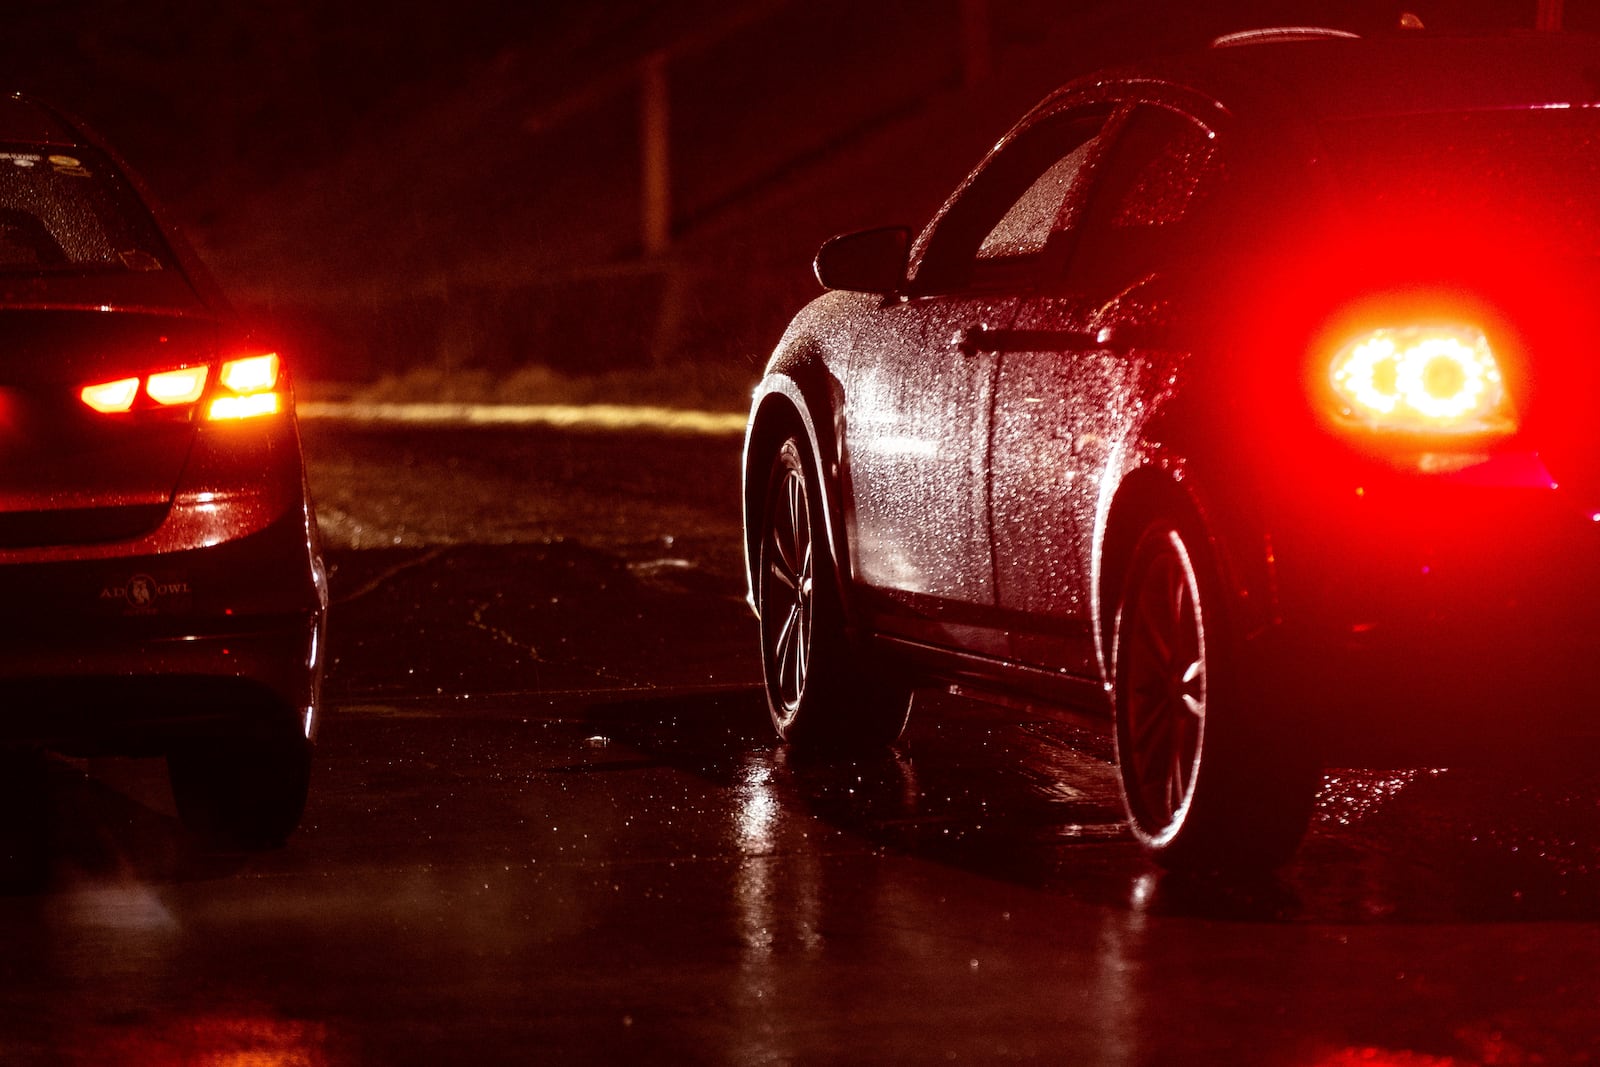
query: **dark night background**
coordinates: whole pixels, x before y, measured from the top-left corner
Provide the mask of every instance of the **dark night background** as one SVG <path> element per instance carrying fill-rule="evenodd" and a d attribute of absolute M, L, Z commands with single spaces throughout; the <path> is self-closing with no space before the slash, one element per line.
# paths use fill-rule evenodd
<path fill-rule="evenodd" d="M 494 391 L 530 367 L 573 373 L 621 369 L 736 403 L 793 310 L 815 290 L 807 264 L 828 234 L 875 223 L 920 223 L 998 133 L 1053 85 L 1095 66 L 1201 45 L 1219 32 L 1256 25 L 1315 23 L 1376 32 L 1410 9 L 1436 29 L 1535 25 L 1536 0 L 1413 3 L 1164 3 L 1151 0 L 753 0 L 739 5 L 702 0 L 398 5 L 368 1 L 53 0 L 12 6 L 0 43 L 6 83 L 44 96 L 91 121 L 149 178 L 239 304 L 272 331 L 301 364 L 301 381 L 368 382 L 405 372 L 434 389 Z M 665 63 L 672 234 L 666 248 L 647 250 L 641 235 L 640 70 L 652 54 Z M 1567 28 L 1596 29 L 1600 14 L 1567 0 Z"/>

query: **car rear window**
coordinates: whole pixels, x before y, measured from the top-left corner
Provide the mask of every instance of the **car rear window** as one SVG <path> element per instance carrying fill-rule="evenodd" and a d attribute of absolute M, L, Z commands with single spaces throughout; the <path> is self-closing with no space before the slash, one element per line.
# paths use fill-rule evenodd
<path fill-rule="evenodd" d="M 1585 254 L 1600 250 L 1600 109 L 1556 105 L 1529 109 L 1373 117 L 1326 123 L 1322 134 L 1347 203 L 1357 217 L 1402 230 L 1432 223 L 1451 225 L 1459 231 L 1478 228 L 1517 233 L 1542 244 Z"/>
<path fill-rule="evenodd" d="M 167 253 L 147 212 L 101 155 L 85 150 L 0 145 L 0 274 L 83 273 L 97 271 L 155 272 L 168 267 Z"/>

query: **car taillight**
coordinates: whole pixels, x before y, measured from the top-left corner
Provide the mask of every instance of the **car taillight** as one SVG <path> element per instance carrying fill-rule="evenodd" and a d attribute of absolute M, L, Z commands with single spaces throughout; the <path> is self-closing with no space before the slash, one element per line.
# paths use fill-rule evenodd
<path fill-rule="evenodd" d="M 212 368 L 205 364 L 157 372 L 141 377 L 128 377 L 86 386 L 80 390 L 80 398 L 90 409 L 105 414 L 127 413 L 137 408 L 175 408 L 199 402 L 206 394 Z M 268 353 L 223 361 L 218 369 L 217 384 L 206 406 L 206 418 L 213 421 L 244 419 L 274 414 L 284 409 L 285 405 L 280 388 L 281 369 L 278 354 Z"/>
<path fill-rule="evenodd" d="M 97 412 L 106 413 L 126 412 L 130 410 L 139 393 L 141 379 L 134 377 L 86 386 L 81 390 L 80 395 L 84 403 Z"/>
<path fill-rule="evenodd" d="M 209 404 L 207 418 L 211 420 L 244 419 L 274 414 L 283 409 L 283 402 L 279 390 L 280 362 L 276 352 L 225 361 L 222 365 L 219 376 L 219 391 Z"/>
<path fill-rule="evenodd" d="M 108 414 L 132 411 L 143 394 L 150 406 L 171 407 L 195 403 L 204 392 L 209 373 L 209 366 L 199 365 L 159 372 L 143 377 L 131 377 L 85 386 L 79 391 L 82 401 L 95 411 Z"/>
<path fill-rule="evenodd" d="M 173 405 L 193 403 L 202 396 L 210 368 L 202 365 L 149 375 L 144 391 L 156 402 L 163 405 Z"/>
<path fill-rule="evenodd" d="M 1357 335 L 1338 349 L 1329 367 L 1329 380 L 1341 421 L 1370 430 L 1426 435 L 1475 435 L 1505 433 L 1515 430 L 1515 417 L 1504 386 L 1501 368 L 1484 333 L 1475 327 L 1427 325 L 1376 329 Z"/>

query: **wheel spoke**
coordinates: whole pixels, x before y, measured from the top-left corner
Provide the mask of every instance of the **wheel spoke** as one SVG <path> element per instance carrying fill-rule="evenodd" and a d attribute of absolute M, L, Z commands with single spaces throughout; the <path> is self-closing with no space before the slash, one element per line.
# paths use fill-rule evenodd
<path fill-rule="evenodd" d="M 769 564 L 768 570 L 769 576 L 785 589 L 793 593 L 798 593 L 799 585 L 797 577 L 781 564 L 781 553 L 779 559 L 773 559 Z"/>
<path fill-rule="evenodd" d="M 776 558 L 775 562 L 781 564 L 782 569 L 792 576 L 797 572 L 798 557 L 795 548 L 794 531 L 795 519 L 793 495 L 786 484 L 784 495 L 772 520 L 770 533 L 771 543 L 775 551 Z"/>
<path fill-rule="evenodd" d="M 1141 788 L 1159 821 L 1165 822 L 1174 809 L 1170 799 L 1170 770 L 1177 749 L 1171 728 L 1158 731 L 1141 769 Z"/>
<path fill-rule="evenodd" d="M 1155 621 L 1148 617 L 1140 617 L 1135 632 L 1144 651 L 1154 658 L 1159 665 L 1164 665 L 1170 657 L 1171 651 L 1166 636 L 1158 631 Z"/>
<path fill-rule="evenodd" d="M 1165 806 L 1164 815 L 1168 820 L 1181 808 L 1187 790 L 1188 778 L 1192 768 L 1191 756 L 1186 746 L 1178 743 L 1178 738 L 1174 737 L 1165 782 Z"/>
<path fill-rule="evenodd" d="M 1165 723 L 1170 718 L 1164 697 L 1159 697 L 1142 705 L 1135 714 L 1130 715 L 1130 726 L 1135 754 L 1141 766 L 1147 766 L 1156 761 L 1152 758 L 1156 746 L 1166 734 Z"/>
<path fill-rule="evenodd" d="M 1194 719 L 1199 720 L 1204 718 L 1205 710 L 1205 677 L 1203 661 L 1197 658 L 1192 660 L 1181 676 L 1177 688 L 1180 694 L 1183 706 Z"/>
<path fill-rule="evenodd" d="M 788 499 L 790 530 L 791 565 L 797 566 L 801 557 L 809 547 L 808 511 L 803 479 L 792 471 L 788 479 Z"/>
<path fill-rule="evenodd" d="M 795 674 L 794 696 L 797 701 L 804 690 L 809 668 L 810 646 L 809 633 L 810 627 L 809 612 L 803 600 L 796 607 Z"/>
<path fill-rule="evenodd" d="M 802 658 L 804 653 L 799 650 L 804 643 L 801 637 L 801 615 L 799 604 L 795 603 L 791 608 L 778 632 L 774 645 L 774 657 L 778 667 L 778 675 L 780 686 L 786 697 L 792 691 L 797 698 L 803 678 Z"/>
<path fill-rule="evenodd" d="M 1189 594 L 1187 583 L 1178 568 L 1169 566 L 1168 579 L 1171 584 L 1170 599 L 1171 608 L 1169 617 L 1171 625 L 1170 632 L 1174 635 L 1185 635 L 1188 629 L 1189 614 L 1188 610 Z"/>
<path fill-rule="evenodd" d="M 1170 575 L 1165 573 L 1151 573 L 1140 598 L 1139 622 L 1143 631 L 1143 638 L 1163 664 L 1170 659 L 1172 636 L 1175 630 L 1168 617 L 1170 598 Z"/>

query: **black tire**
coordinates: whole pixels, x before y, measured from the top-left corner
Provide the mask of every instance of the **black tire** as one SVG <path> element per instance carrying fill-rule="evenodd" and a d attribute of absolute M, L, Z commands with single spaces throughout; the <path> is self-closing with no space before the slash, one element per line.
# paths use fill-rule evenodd
<path fill-rule="evenodd" d="M 181 821 L 209 847 L 260 851 L 281 846 L 299 825 L 308 793 L 312 745 L 295 731 L 267 737 L 247 736 L 198 742 L 173 750 L 167 757 L 172 792 Z"/>
<path fill-rule="evenodd" d="M 820 751 L 864 750 L 893 744 L 902 734 L 909 710 L 911 689 L 905 680 L 879 664 L 870 664 L 848 638 L 829 541 L 822 524 L 819 482 L 798 437 L 785 440 L 774 455 L 762 504 L 756 593 L 766 694 L 772 721 L 780 737 L 797 747 Z"/>
<path fill-rule="evenodd" d="M 1162 519 L 1148 525 L 1135 545 L 1118 603 L 1113 640 L 1113 690 L 1119 777 L 1132 833 L 1157 863 L 1174 870 L 1275 868 L 1289 858 L 1303 836 L 1320 782 L 1320 769 L 1309 746 L 1290 718 L 1258 698 L 1241 669 L 1237 636 L 1231 630 L 1219 579 L 1204 539 L 1190 525 Z"/>

